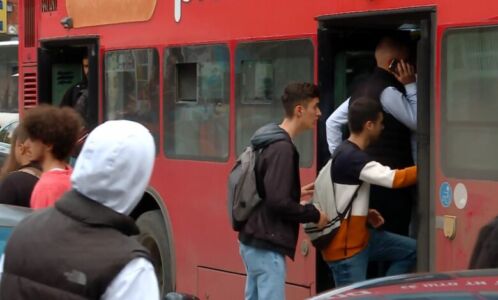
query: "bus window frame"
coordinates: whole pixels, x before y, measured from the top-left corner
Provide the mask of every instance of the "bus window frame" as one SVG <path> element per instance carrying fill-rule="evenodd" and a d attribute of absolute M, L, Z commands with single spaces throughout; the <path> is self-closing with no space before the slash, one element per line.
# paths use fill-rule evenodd
<path fill-rule="evenodd" d="M 447 73 L 445 71 L 447 60 L 444 54 L 447 48 L 447 37 L 455 32 L 482 30 L 490 30 L 494 29 L 498 31 L 498 20 L 491 20 L 486 22 L 474 22 L 443 26 L 440 27 L 441 34 L 439 59 L 440 59 L 439 94 L 439 106 L 440 114 L 439 123 L 440 127 L 438 135 L 439 137 L 439 152 L 438 156 L 440 169 L 445 178 L 456 178 L 470 180 L 478 180 L 485 181 L 489 180 L 498 181 L 498 170 L 485 171 L 473 169 L 468 169 L 450 166 L 445 154 L 448 147 L 446 142 L 448 129 L 452 126 L 448 120 L 448 110 L 446 106 L 446 95 Z M 461 122 L 454 122 L 455 123 L 464 124 L 468 122 Z"/>
<path fill-rule="evenodd" d="M 233 53 L 232 44 L 228 41 L 216 41 L 195 43 L 173 44 L 163 45 L 160 54 L 160 65 L 160 79 L 161 93 L 160 91 L 161 111 L 161 146 L 160 151 L 165 158 L 176 161 L 182 161 L 201 162 L 223 164 L 231 161 L 232 147 L 232 139 L 233 95 L 233 63 Z M 197 91 L 197 98 L 195 102 L 181 101 L 177 101 L 178 86 L 169 86 L 165 74 L 167 61 L 165 60 L 166 50 L 174 48 L 203 47 L 213 47 L 215 46 L 221 46 L 225 48 L 228 54 L 227 65 L 228 80 L 227 103 L 228 111 L 227 113 L 228 117 L 227 126 L 228 124 L 227 139 L 228 146 L 227 153 L 224 157 L 196 156 L 172 154 L 167 153 L 166 145 L 168 141 L 166 137 L 166 133 L 170 128 L 169 124 L 165 121 L 165 111 L 167 104 L 165 100 L 167 90 L 173 90 L 174 97 L 172 103 L 175 105 L 183 105 L 198 104 L 198 96 L 199 88 Z M 199 62 L 194 62 L 199 69 Z"/>
<path fill-rule="evenodd" d="M 305 41 L 309 42 L 312 48 L 312 82 L 317 85 L 318 69 L 318 42 L 316 37 L 312 35 L 307 34 L 305 35 L 295 35 L 252 39 L 250 38 L 237 40 L 233 47 L 233 74 L 234 78 L 233 87 L 233 110 L 234 120 L 233 129 L 234 133 L 233 142 L 233 150 L 236 157 L 240 154 L 237 148 L 237 106 L 241 104 L 259 106 L 268 106 L 274 103 L 255 103 L 251 102 L 245 103 L 237 98 L 237 68 L 239 63 L 237 57 L 237 53 L 240 45 L 259 43 L 272 43 L 286 42 Z M 312 130 L 312 141 L 311 160 L 305 165 L 300 158 L 300 163 L 299 168 L 305 170 L 316 168 L 317 158 L 317 149 L 318 145 L 317 141 L 318 137 L 318 122 Z M 281 120 L 284 118 L 284 113 L 282 112 Z M 280 94 L 284 91 L 275 91 Z M 245 61 L 253 61 L 251 58 Z"/>
<path fill-rule="evenodd" d="M 108 121 L 107 117 L 106 100 L 106 62 L 106 54 L 111 52 L 122 51 L 145 50 L 154 50 L 158 56 L 158 64 L 159 62 L 158 70 L 159 74 L 158 81 L 158 110 L 159 108 L 157 125 L 158 127 L 158 133 L 159 135 L 157 140 L 153 141 L 157 143 L 155 157 L 159 157 L 162 150 L 162 143 L 163 139 L 162 132 L 162 110 L 163 106 L 162 97 L 162 90 L 163 88 L 161 83 L 162 75 L 162 50 L 160 46 L 154 45 L 141 45 L 141 46 L 125 48 L 126 47 L 106 48 L 101 48 L 101 57 L 102 63 L 100 67 L 101 81 L 102 85 L 99 91 L 100 95 L 101 95 L 99 103 L 99 123 L 102 123 Z"/>

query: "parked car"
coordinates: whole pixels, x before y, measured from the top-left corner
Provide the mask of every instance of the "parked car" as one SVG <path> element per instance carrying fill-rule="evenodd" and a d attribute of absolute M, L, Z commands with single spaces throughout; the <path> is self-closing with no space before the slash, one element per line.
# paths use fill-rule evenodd
<path fill-rule="evenodd" d="M 14 131 L 17 127 L 20 121 L 16 120 L 10 122 L 0 129 L 0 166 L 3 165 L 3 164 L 10 152 L 11 146 L 11 138 Z"/>
<path fill-rule="evenodd" d="M 9 237 L 13 229 L 18 223 L 32 212 L 30 208 L 0 204 L 0 256 L 3 254 Z"/>
<path fill-rule="evenodd" d="M 498 269 L 491 269 L 487 270 L 477 270 L 447 273 L 403 275 L 399 276 L 376 279 L 355 284 L 324 293 L 309 299 L 314 300 L 349 299 L 362 300 L 381 300 L 385 299 L 394 300 L 428 300 L 432 299 L 439 300 L 445 299 L 452 300 L 466 300 L 477 299 L 498 300 Z"/>
<path fill-rule="evenodd" d="M 19 115 L 18 113 L 14 113 L 0 112 L 0 129 L 4 128 L 6 125 L 19 120 Z"/>

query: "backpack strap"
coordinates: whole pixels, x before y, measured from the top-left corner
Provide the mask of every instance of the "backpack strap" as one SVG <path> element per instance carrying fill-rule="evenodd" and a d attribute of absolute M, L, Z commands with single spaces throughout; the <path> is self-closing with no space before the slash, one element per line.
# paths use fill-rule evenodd
<path fill-rule="evenodd" d="M 263 151 L 266 147 L 262 147 L 262 148 L 255 149 L 253 150 L 255 153 L 255 158 L 254 169 L 253 171 L 255 175 L 256 183 L 256 189 L 260 198 L 263 199 L 264 199 L 266 195 L 265 196 L 264 187 L 259 186 L 261 185 L 259 180 L 258 171 L 259 158 Z M 260 191 L 263 190 L 263 193 Z"/>
<path fill-rule="evenodd" d="M 359 190 L 363 184 L 363 182 L 361 182 L 355 190 L 346 208 L 342 213 L 338 211 L 337 205 L 337 201 L 335 202 L 335 206 L 336 212 L 341 221 L 344 220 L 347 215 L 352 211 L 352 207 L 355 199 L 357 198 Z M 339 147 L 334 153 L 332 157 L 331 175 L 332 185 L 332 190 L 335 196 L 335 190 L 333 178 L 333 166 L 335 158 L 341 151 L 341 147 Z M 349 217 L 347 221 L 348 223 L 346 238 L 344 249 L 344 254 L 346 257 L 347 253 L 348 240 L 349 234 L 349 230 L 350 226 L 349 225 L 351 218 Z"/>
<path fill-rule="evenodd" d="M 277 139 L 261 147 L 255 148 L 252 146 L 256 156 L 254 168 L 256 183 L 256 188 L 261 199 L 265 200 L 263 199 L 267 196 L 264 190 L 264 186 L 261 186 L 260 180 L 258 179 L 259 169 L 258 171 L 259 158 L 260 156 L 263 152 L 265 150 L 271 145 L 275 143 L 284 140 L 282 139 Z"/>
<path fill-rule="evenodd" d="M 354 201 L 357 197 L 359 190 L 363 184 L 363 182 L 361 182 L 356 189 L 348 203 L 348 204 L 345 209 L 342 213 L 338 211 L 337 205 L 337 201 L 334 203 L 337 215 L 339 216 L 341 220 L 345 218 L 350 212 L 352 209 L 353 203 Z M 332 191 L 335 198 L 335 188 L 334 184 L 333 175 L 334 174 L 333 170 L 335 159 L 337 156 L 342 151 L 341 147 L 338 147 L 332 156 L 331 161 L 332 159 L 331 168 L 331 175 L 332 187 Z"/>

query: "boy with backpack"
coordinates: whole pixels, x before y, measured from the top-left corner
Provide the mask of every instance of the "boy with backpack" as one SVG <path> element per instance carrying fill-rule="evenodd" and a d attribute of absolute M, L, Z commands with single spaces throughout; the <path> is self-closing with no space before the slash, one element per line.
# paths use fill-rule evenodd
<path fill-rule="evenodd" d="M 299 170 L 299 154 L 292 140 L 304 131 L 312 129 L 320 116 L 318 88 L 314 85 L 309 83 L 292 83 L 286 87 L 281 100 L 285 111 L 285 120 L 279 125 L 273 124 L 267 125 L 258 130 L 251 139 L 252 149 L 256 154 L 254 170 L 256 188 L 261 200 L 252 210 L 240 228 L 234 228 L 239 231 L 240 253 L 245 265 L 247 274 L 245 293 L 245 300 L 268 299 L 285 299 L 285 277 L 286 273 L 285 256 L 294 259 L 299 230 L 299 223 L 305 223 L 309 222 L 318 223 L 318 227 L 323 227 L 328 221 L 327 217 L 312 205 L 301 205 L 300 200 L 303 195 L 309 193 L 310 185 L 301 189 Z"/>
<path fill-rule="evenodd" d="M 334 233 L 327 245 L 320 249 L 323 257 L 331 269 L 337 287 L 365 280 L 369 261 L 380 261 L 389 262 L 388 276 L 410 272 L 416 263 L 416 240 L 407 237 L 375 229 L 384 224 L 384 218 L 375 210 L 369 209 L 370 185 L 376 185 L 388 188 L 404 188 L 415 184 L 417 170 L 415 166 L 399 170 L 393 170 L 371 159 L 363 150 L 378 139 L 383 129 L 383 118 L 382 107 L 378 101 L 363 97 L 351 102 L 348 114 L 348 121 L 351 134 L 348 140 L 344 141 L 336 150 L 331 161 L 329 179 L 332 183 L 333 194 L 331 199 L 319 200 L 325 203 L 317 203 L 315 197 L 313 203 L 319 207 L 329 207 L 330 201 L 334 201 L 335 215 L 339 215 L 340 225 Z M 316 192 L 321 188 L 317 183 Z M 367 227 L 367 222 L 371 227 Z"/>

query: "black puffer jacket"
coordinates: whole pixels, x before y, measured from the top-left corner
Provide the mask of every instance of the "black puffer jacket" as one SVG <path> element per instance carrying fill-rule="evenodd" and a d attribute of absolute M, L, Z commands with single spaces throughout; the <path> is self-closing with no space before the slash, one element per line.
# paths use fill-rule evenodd
<path fill-rule="evenodd" d="M 295 252 L 299 231 L 299 223 L 318 222 L 320 217 L 319 211 L 312 205 L 300 205 L 300 197 L 301 189 L 299 171 L 299 154 L 289 135 L 276 124 L 270 124 L 259 129 L 250 141 L 255 149 L 264 148 L 258 159 L 256 166 L 256 173 L 259 192 L 264 200 L 253 212 L 239 234 L 239 240 L 246 245 L 278 252 L 293 259 Z"/>

